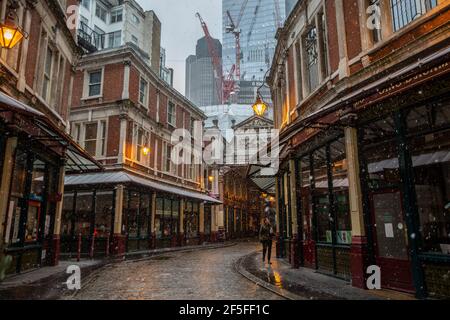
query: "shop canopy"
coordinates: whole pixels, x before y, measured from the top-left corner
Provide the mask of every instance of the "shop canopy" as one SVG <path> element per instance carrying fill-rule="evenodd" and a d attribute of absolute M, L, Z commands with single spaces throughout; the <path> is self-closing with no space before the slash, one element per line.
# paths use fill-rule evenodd
<path fill-rule="evenodd" d="M 56 152 L 61 154 L 61 150 L 65 150 L 66 161 L 65 166 L 68 173 L 82 172 L 99 171 L 102 167 L 96 160 L 85 151 L 65 132 L 49 120 L 45 114 L 7 95 L 0 91 L 0 114 L 5 119 L 7 124 L 18 122 L 18 117 L 27 122 L 26 128 L 30 130 L 27 133 L 32 141 L 39 141 L 50 149 L 60 150 Z M 24 126 L 19 126 L 19 129 L 25 130 Z"/>
<path fill-rule="evenodd" d="M 123 171 L 115 171 L 111 172 L 107 172 L 91 173 L 79 175 L 69 175 L 65 177 L 65 186 L 86 186 L 110 184 L 135 184 L 161 192 L 173 194 L 182 197 L 204 201 L 216 204 L 222 204 L 219 200 L 203 193 L 172 186 L 146 178 L 137 176 Z"/>

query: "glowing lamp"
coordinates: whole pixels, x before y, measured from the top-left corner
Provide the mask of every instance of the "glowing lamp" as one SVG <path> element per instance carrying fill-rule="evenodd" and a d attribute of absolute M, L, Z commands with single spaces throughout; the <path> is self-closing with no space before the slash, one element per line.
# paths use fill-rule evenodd
<path fill-rule="evenodd" d="M 145 146 L 142 150 L 143 155 L 145 156 L 149 155 L 150 151 L 150 148 L 146 147 Z"/>
<path fill-rule="evenodd" d="M 265 113 L 267 109 L 267 105 L 263 102 L 260 96 L 258 95 L 255 103 L 252 107 L 256 115 L 263 117 Z"/>
<path fill-rule="evenodd" d="M 4 23 L 0 23 L 0 46 L 7 49 L 11 49 L 16 45 L 24 38 L 28 38 L 28 35 L 20 26 L 16 25 L 13 15 L 16 12 L 11 11 L 6 19 Z"/>
<path fill-rule="evenodd" d="M 212 182 L 214 181 L 214 177 L 213 176 L 209 176 L 208 179 L 211 183 Z"/>

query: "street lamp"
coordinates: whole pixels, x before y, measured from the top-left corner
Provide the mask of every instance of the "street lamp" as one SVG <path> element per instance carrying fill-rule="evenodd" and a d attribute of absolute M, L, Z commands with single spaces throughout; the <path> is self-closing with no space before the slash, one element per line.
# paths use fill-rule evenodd
<path fill-rule="evenodd" d="M 211 184 L 214 180 L 214 178 L 211 174 L 208 178 L 209 182 L 211 182 Z"/>
<path fill-rule="evenodd" d="M 142 152 L 144 156 L 148 156 L 150 152 L 150 148 L 146 147 L 145 146 L 142 150 Z"/>
<path fill-rule="evenodd" d="M 263 101 L 259 93 L 258 92 L 257 98 L 255 104 L 253 104 L 252 108 L 254 111 L 256 115 L 263 117 L 267 109 L 267 106 Z"/>
<path fill-rule="evenodd" d="M 10 10 L 4 22 L 0 24 L 0 46 L 7 49 L 11 49 L 17 44 L 24 38 L 28 38 L 28 34 L 19 26 L 15 22 L 19 20 L 16 11 Z"/>

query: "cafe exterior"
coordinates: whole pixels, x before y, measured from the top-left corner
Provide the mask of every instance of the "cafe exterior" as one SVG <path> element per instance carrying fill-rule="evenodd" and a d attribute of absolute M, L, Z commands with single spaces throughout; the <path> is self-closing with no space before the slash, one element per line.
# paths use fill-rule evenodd
<path fill-rule="evenodd" d="M 304 266 L 348 281 L 354 286 L 367 289 L 368 266 L 380 267 L 382 288 L 412 293 L 419 298 L 431 297 L 450 298 L 450 51 L 448 43 L 448 5 L 438 3 L 435 7 L 403 29 L 395 26 L 397 22 L 394 14 L 392 33 L 381 47 L 367 41 L 372 34 L 361 35 L 362 62 L 349 56 L 350 66 L 343 74 L 339 74 L 339 62 L 333 62 L 333 49 L 352 46 L 330 29 L 335 21 L 315 19 L 317 34 L 307 34 L 297 42 L 284 36 L 290 35 L 302 6 L 298 5 L 279 34 L 279 46 L 270 78 L 276 107 L 280 109 L 275 122 L 280 125 L 281 165 L 277 177 L 277 256 L 286 258 L 294 267 Z M 414 42 L 409 37 L 410 33 L 422 34 L 421 45 L 427 50 L 411 49 Z M 317 89 L 311 90 L 311 72 L 315 67 L 318 72 Z M 301 60 L 320 47 L 316 60 Z M 328 33 L 320 34 L 322 20 L 326 22 Z M 285 56 L 281 54 L 281 43 L 288 47 Z M 320 17 L 328 8 L 317 8 Z M 300 56 L 296 54 L 303 44 L 305 49 Z M 318 43 L 317 49 L 305 46 Z M 423 26 L 424 22 L 430 27 L 426 32 Z M 278 65 L 285 63 L 286 72 Z M 321 35 L 326 36 L 327 42 L 322 42 Z M 337 5 L 337 11 L 345 9 Z"/>

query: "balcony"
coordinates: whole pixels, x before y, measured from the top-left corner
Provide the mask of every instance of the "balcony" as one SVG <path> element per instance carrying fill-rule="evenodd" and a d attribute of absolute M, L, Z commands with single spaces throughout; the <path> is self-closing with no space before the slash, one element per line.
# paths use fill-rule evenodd
<path fill-rule="evenodd" d="M 79 45 L 89 53 L 91 53 L 109 48 L 115 48 L 121 46 L 121 32 L 103 33 L 99 33 L 91 28 L 83 22 L 80 22 L 80 25 L 77 31 L 77 36 Z"/>

